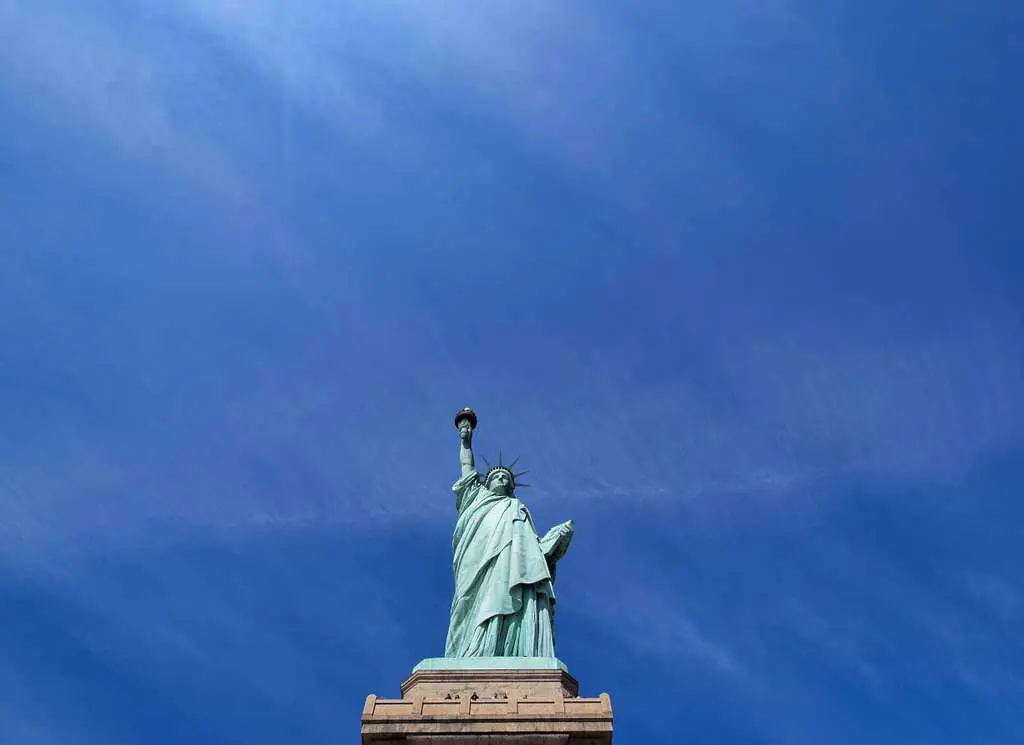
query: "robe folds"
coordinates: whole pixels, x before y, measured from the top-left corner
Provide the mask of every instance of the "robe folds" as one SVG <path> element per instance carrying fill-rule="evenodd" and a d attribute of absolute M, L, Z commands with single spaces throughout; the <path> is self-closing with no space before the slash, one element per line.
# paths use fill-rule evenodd
<path fill-rule="evenodd" d="M 445 653 L 445 657 L 510 656 L 554 657 L 553 615 L 555 598 L 550 570 L 530 513 L 518 497 L 495 494 L 484 485 L 479 472 L 473 471 L 453 484 L 459 516 L 453 537 L 453 568 L 455 587 Z"/>

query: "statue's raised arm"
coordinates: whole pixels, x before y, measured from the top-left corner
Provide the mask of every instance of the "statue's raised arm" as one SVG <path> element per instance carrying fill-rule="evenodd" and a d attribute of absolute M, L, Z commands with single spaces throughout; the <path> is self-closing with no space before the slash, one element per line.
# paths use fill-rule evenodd
<path fill-rule="evenodd" d="M 455 418 L 455 424 L 460 436 L 460 457 L 461 475 L 464 478 L 475 471 L 475 463 L 472 448 L 472 434 L 477 424 L 477 416 L 471 408 L 467 407 L 458 412 Z"/>

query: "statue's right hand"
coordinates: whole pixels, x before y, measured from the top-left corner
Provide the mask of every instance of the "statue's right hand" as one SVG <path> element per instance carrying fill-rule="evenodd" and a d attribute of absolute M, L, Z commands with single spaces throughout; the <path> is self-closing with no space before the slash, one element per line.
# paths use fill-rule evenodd
<path fill-rule="evenodd" d="M 469 444 L 472 438 L 472 426 L 468 420 L 462 420 L 459 424 L 459 432 L 460 438 L 464 443 Z"/>

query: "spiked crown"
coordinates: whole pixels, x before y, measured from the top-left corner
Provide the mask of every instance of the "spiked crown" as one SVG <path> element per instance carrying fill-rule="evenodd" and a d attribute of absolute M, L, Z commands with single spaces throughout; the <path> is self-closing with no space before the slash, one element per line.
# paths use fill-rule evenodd
<path fill-rule="evenodd" d="M 504 464 L 500 448 L 499 451 L 498 464 L 492 465 L 484 458 L 485 462 L 488 466 L 488 470 L 485 475 L 483 481 L 486 485 L 492 474 L 501 470 L 509 476 L 513 490 L 518 487 L 530 487 L 525 483 L 519 483 L 518 478 L 528 473 L 528 471 L 523 471 L 515 472 L 513 469 L 519 459 L 518 457 L 509 464 Z"/>

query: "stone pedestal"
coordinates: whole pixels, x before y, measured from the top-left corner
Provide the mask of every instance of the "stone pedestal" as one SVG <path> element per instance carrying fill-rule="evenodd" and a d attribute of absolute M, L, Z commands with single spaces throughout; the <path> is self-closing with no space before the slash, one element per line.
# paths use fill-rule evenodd
<path fill-rule="evenodd" d="M 362 716 L 362 744 L 377 745 L 612 745 L 612 715 L 610 699 L 606 692 L 595 698 L 578 697 L 578 683 L 558 660 L 546 658 L 473 658 L 455 659 L 435 658 L 422 661 L 401 687 L 402 699 L 382 699 L 372 695 L 367 697 Z"/>

